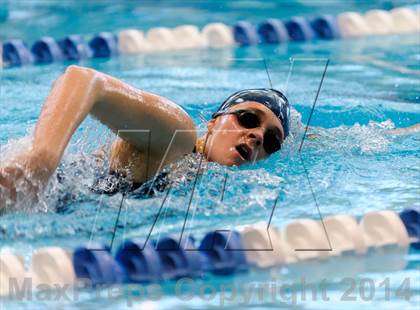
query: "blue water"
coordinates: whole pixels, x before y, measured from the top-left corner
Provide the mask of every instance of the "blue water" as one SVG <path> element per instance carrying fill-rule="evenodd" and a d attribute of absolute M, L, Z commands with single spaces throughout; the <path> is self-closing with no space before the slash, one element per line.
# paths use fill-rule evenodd
<path fill-rule="evenodd" d="M 273 86 L 285 91 L 293 107 L 292 135 L 280 153 L 253 166 L 230 169 L 211 163 L 198 183 L 186 224 L 187 231 L 199 239 L 205 232 L 214 229 L 232 229 L 238 226 L 268 220 L 276 197 L 280 198 L 271 224 L 281 228 L 292 219 L 308 217 L 318 219 L 318 212 L 310 188 L 311 184 L 322 215 L 349 214 L 359 217 L 369 211 L 387 209 L 396 211 L 419 206 L 420 183 L 419 132 L 405 135 L 390 134 L 389 130 L 409 126 L 420 122 L 420 36 L 415 34 L 328 42 L 291 43 L 280 46 L 266 46 L 178 52 L 86 61 L 80 64 L 111 74 L 136 87 L 163 95 L 180 104 L 193 118 L 199 128 L 204 129 L 199 112 L 208 120 L 219 103 L 232 92 L 246 87 L 265 87 L 270 85 L 261 57 L 266 59 Z M 95 177 L 92 152 L 100 146 L 109 144 L 113 139 L 112 133 L 89 117 L 80 127 L 71 141 L 61 164 L 67 179 L 62 185 L 53 178 L 48 189 L 36 207 L 17 206 L 17 210 L 0 217 L 0 247 L 10 247 L 29 261 L 33 250 L 43 246 L 62 246 L 70 249 L 90 241 L 110 244 L 122 196 L 104 197 L 90 193 L 88 189 Z M 258 21 L 274 14 L 280 17 L 301 12 L 305 15 L 328 11 L 321 1 L 289 2 L 284 8 L 281 1 L 270 3 L 259 1 L 171 2 L 162 1 L 159 18 L 150 13 L 155 7 L 155 2 L 145 2 L 141 7 L 132 3 L 104 5 L 98 2 L 83 6 L 77 1 L 54 2 L 34 1 L 8 2 L 8 20 L 0 24 L 0 38 L 20 37 L 31 41 L 47 33 L 59 37 L 70 32 L 89 33 L 101 30 L 114 30 L 129 26 L 148 27 L 160 25 L 172 26 L 187 22 L 199 25 L 218 20 L 231 23 L 240 17 Z M 52 83 L 69 64 L 59 64 L 8 69 L 1 72 L 0 159 L 2 163 L 30 145 L 30 135 Z M 305 309 L 368 309 L 415 309 L 419 301 L 418 252 L 412 252 L 403 258 L 410 263 L 405 267 L 357 274 L 358 278 L 368 277 L 378 283 L 387 277 L 394 293 L 405 278 L 411 279 L 411 288 L 414 294 L 408 301 L 392 294 L 391 301 L 379 290 L 371 302 L 358 299 L 351 303 L 338 300 L 345 289 L 338 284 L 333 270 L 327 276 L 330 302 L 298 301 L 298 307 Z M 129 237 L 146 237 L 163 199 L 163 194 L 151 199 L 127 198 L 124 202 L 114 241 L 114 247 Z M 169 234 L 179 234 L 183 225 L 191 191 L 190 184 L 180 184 L 167 201 L 152 233 L 153 238 Z M 35 302 L 25 305 L 4 301 L 5 308 L 93 308 L 116 309 L 125 308 L 127 300 L 123 295 L 111 302 L 96 298 L 92 291 L 83 291 L 79 302 Z M 216 304 L 197 298 L 188 304 L 168 294 L 158 303 L 137 301 L 135 305 L 144 308 L 206 308 Z M 312 128 L 299 156 L 298 149 L 327 58 L 329 65 L 311 122 Z M 329 8 L 332 13 L 355 7 L 361 11 L 376 6 L 368 1 L 358 5 L 353 2 L 330 1 Z M 253 305 L 263 308 L 290 308 L 289 304 L 254 301 Z M 234 277 L 225 281 L 249 281 L 270 276 L 252 273 L 244 278 Z M 375 4 L 384 7 L 407 2 L 379 1 Z M 226 174 L 228 178 L 223 202 L 220 197 Z M 178 163 L 182 167 L 189 164 L 196 165 L 196 160 Z M 226 280 L 214 277 L 209 283 L 218 283 Z M 236 301 L 228 305 L 234 308 L 244 306 Z M 310 184 L 303 171 L 302 160 L 307 170 Z M 27 21 L 20 27 L 14 27 L 23 20 Z M 104 17 L 94 20 L 90 14 Z M 269 5 L 285 9 L 276 11 Z"/>

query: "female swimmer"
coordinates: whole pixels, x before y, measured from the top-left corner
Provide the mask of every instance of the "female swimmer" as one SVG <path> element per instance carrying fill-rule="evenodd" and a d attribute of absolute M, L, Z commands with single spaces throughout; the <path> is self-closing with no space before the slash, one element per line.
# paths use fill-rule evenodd
<path fill-rule="evenodd" d="M 34 132 L 31 149 L 27 152 L 20 154 L 7 163 L 0 167 L 0 210 L 7 205 L 12 205 L 22 200 L 35 202 L 57 167 L 72 135 L 87 115 L 91 115 L 116 133 L 117 137 L 111 147 L 110 165 L 109 170 L 110 174 L 128 177 L 133 184 L 141 184 L 151 178 L 164 166 L 191 152 L 199 152 L 208 160 L 224 165 L 239 165 L 266 158 L 279 149 L 289 133 L 289 123 L 290 111 L 287 99 L 281 92 L 273 89 L 259 89 L 243 90 L 232 95 L 223 103 L 207 124 L 207 134 L 198 138 L 193 121 L 179 106 L 167 99 L 152 93 L 136 89 L 112 77 L 94 70 L 73 65 L 68 67 L 64 73 L 57 79 L 43 107 Z"/>

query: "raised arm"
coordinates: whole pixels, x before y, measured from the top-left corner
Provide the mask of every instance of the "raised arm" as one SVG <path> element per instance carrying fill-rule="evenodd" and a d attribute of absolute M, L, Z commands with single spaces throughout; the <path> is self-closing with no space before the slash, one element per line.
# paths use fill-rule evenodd
<path fill-rule="evenodd" d="M 37 193 L 45 184 L 56 168 L 73 133 L 89 113 L 111 129 L 121 137 L 124 145 L 132 151 L 143 153 L 148 152 L 152 158 L 157 158 L 161 159 L 175 132 L 180 129 L 183 133 L 176 139 L 177 143 L 171 148 L 170 159 L 174 159 L 192 150 L 196 139 L 195 127 L 190 117 L 178 106 L 167 99 L 144 91 L 138 90 L 114 78 L 91 69 L 74 66 L 69 66 L 64 73 L 55 83 L 43 107 L 35 130 L 31 153 L 23 154 L 11 160 L 6 166 L 0 167 L 0 208 L 5 199 L 16 200 L 17 193 L 16 184 L 24 184 L 26 192 Z M 150 130 L 151 141 L 143 130 Z"/>
<path fill-rule="evenodd" d="M 176 147 L 172 151 L 175 156 L 192 151 L 196 138 L 194 125 L 190 117 L 177 105 L 167 99 L 154 94 L 136 89 L 112 77 L 94 70 L 70 65 L 66 71 L 56 82 L 43 108 L 36 127 L 33 145 L 34 149 L 49 150 L 52 161 L 56 166 L 70 139 L 75 130 L 85 118 L 88 112 L 140 151 L 149 151 L 154 156 L 160 156 L 164 153 L 176 130 L 188 130 L 190 134 L 182 134 L 183 139 L 178 139 Z M 149 146 L 148 135 L 144 130 L 150 130 L 151 140 Z M 134 130 L 140 130 L 137 134 Z"/>

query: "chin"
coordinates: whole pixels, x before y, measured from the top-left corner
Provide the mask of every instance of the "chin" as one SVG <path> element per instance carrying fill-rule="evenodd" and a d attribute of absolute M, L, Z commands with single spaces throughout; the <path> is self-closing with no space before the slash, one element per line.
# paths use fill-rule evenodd
<path fill-rule="evenodd" d="M 230 166 L 240 166 L 245 163 L 241 161 L 239 162 L 235 159 L 225 159 L 225 164 L 223 165 Z"/>
<path fill-rule="evenodd" d="M 227 158 L 223 158 L 219 160 L 212 160 L 210 159 L 209 161 L 217 162 L 218 164 L 226 166 L 231 166 L 238 165 L 234 159 Z"/>
<path fill-rule="evenodd" d="M 230 152 L 225 152 L 228 154 L 208 154 L 211 155 L 207 157 L 207 161 L 211 162 L 215 162 L 221 165 L 228 166 L 232 166 L 236 165 L 237 166 L 241 165 L 241 163 L 238 163 L 238 160 L 236 156 Z"/>

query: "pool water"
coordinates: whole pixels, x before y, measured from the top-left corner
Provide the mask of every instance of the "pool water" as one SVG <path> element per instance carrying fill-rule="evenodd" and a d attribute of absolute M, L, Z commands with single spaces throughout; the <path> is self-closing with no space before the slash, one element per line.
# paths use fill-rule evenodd
<path fill-rule="evenodd" d="M 136 87 L 166 96 L 183 107 L 192 117 L 200 130 L 206 129 L 199 114 L 208 119 L 221 101 L 234 91 L 245 88 L 271 86 L 262 59 L 267 62 L 272 85 L 285 92 L 293 108 L 292 132 L 281 152 L 264 161 L 249 166 L 228 168 L 205 162 L 205 171 L 197 183 L 189 214 L 185 217 L 191 193 L 191 183 L 179 183 L 166 202 L 152 232 L 152 238 L 170 234 L 179 234 L 187 217 L 186 231 L 200 239 L 206 231 L 217 229 L 233 229 L 240 226 L 269 220 L 275 199 L 279 198 L 271 224 L 281 228 L 293 218 L 319 218 L 314 195 L 322 215 L 348 214 L 359 217 L 369 211 L 385 209 L 399 211 L 408 208 L 420 208 L 419 196 L 420 186 L 419 132 L 403 135 L 391 134 L 390 129 L 406 127 L 420 122 L 420 38 L 418 34 L 335 41 L 322 41 L 282 45 L 187 51 L 90 60 L 79 63 L 119 78 Z M 112 142 L 114 134 L 89 117 L 77 131 L 64 156 L 61 167 L 66 176 L 65 182 L 59 183 L 54 176 L 40 202 L 34 206 L 20 205 L 0 218 L 0 247 L 9 247 L 29 261 L 33 250 L 43 246 L 59 246 L 71 249 L 89 242 L 99 242 L 116 247 L 126 238 L 148 236 L 165 194 L 148 199 L 125 197 L 117 225 L 115 225 L 123 195 L 102 196 L 91 193 L 88 188 L 94 180 L 96 167 L 92 153 L 101 146 Z M 0 163 L 30 146 L 30 135 L 52 83 L 70 63 L 7 69 L 1 72 Z M 420 284 L 418 274 L 419 251 L 412 251 L 403 258 L 409 263 L 404 267 L 357 274 L 357 278 L 369 278 L 378 283 L 389 277 L 393 293 L 406 278 L 410 279 L 413 296 L 407 300 L 394 294 L 388 299 L 381 290 L 369 303 L 359 298 L 352 302 L 343 302 L 340 297 L 345 289 L 339 285 L 338 275 L 332 271 L 326 275 L 329 302 L 298 300 L 297 307 L 304 309 L 352 309 L 356 307 L 384 309 L 415 309 L 419 302 Z M 2 300 L 4 308 L 91 308 L 118 309 L 127 307 L 127 299 L 123 296 L 110 301 L 98 299 L 94 292 L 85 290 L 77 302 L 35 302 L 24 304 Z M 170 284 L 166 284 L 164 297 L 158 302 L 137 300 L 135 306 L 146 308 L 205 308 L 219 305 L 216 300 L 206 301 L 197 297 L 187 304 L 172 295 Z M 329 64 L 311 122 L 312 126 L 300 152 L 299 147 L 327 59 Z M 210 283 L 254 281 L 271 275 L 256 272 L 226 279 L 211 278 Z M 291 308 L 290 303 L 252 300 L 249 304 L 263 308 Z M 192 166 L 190 173 L 197 167 L 197 158 L 178 163 L 181 167 Z M 237 300 L 226 305 L 235 308 L 245 306 Z M 222 202 L 220 198 L 226 177 L 226 184 Z M 378 264 L 385 263 L 379 258 L 374 258 Z M 21 37 L 31 36 L 24 30 Z M 7 21 L 0 29 L 10 27 Z M 40 20 L 39 29 L 46 26 Z"/>

